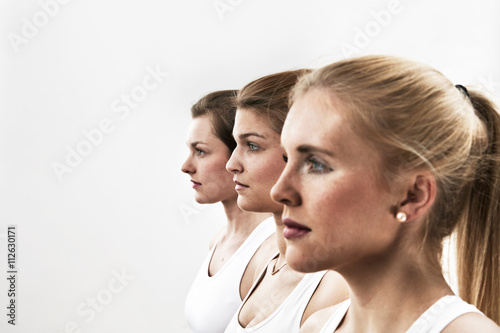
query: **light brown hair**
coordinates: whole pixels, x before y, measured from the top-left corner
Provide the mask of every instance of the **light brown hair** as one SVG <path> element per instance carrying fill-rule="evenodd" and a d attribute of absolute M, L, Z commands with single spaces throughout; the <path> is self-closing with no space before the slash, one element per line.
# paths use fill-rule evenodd
<path fill-rule="evenodd" d="M 242 108 L 251 110 L 267 117 L 272 129 L 280 135 L 284 122 L 289 109 L 289 96 L 292 89 L 302 75 L 312 71 L 308 69 L 298 69 L 300 70 L 287 71 L 265 76 L 249 83 L 240 90 L 237 96 L 236 103 L 238 109 Z"/>
<path fill-rule="evenodd" d="M 457 235 L 459 294 L 465 301 L 473 304 L 497 323 L 500 323 L 500 137 L 500 113 L 492 102 L 479 92 L 469 89 L 468 96 L 465 90 L 458 89 L 449 80 L 436 70 L 426 65 L 394 57 L 382 56 L 369 56 L 336 62 L 303 77 L 296 86 L 291 97 L 292 102 L 311 89 L 321 89 L 334 95 L 345 109 L 357 133 L 372 142 L 382 154 L 384 162 L 381 179 L 389 183 L 408 170 L 431 170 L 437 182 L 437 197 L 426 218 L 426 227 L 422 234 L 422 247 L 431 266 L 440 267 L 442 240 L 456 229 Z"/>

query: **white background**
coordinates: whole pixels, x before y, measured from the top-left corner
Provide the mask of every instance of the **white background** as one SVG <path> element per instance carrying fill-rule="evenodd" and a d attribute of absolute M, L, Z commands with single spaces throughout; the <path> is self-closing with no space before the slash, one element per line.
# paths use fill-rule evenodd
<path fill-rule="evenodd" d="M 204 94 L 215 90 L 240 88 L 251 80 L 273 72 L 304 67 L 315 68 L 348 55 L 340 49 L 351 46 L 352 55 L 383 53 L 400 55 L 431 64 L 457 84 L 479 84 L 499 96 L 500 90 L 500 2 L 493 0 L 470 1 L 400 0 L 399 10 L 380 25 L 372 14 L 387 9 L 391 1 L 305 1 L 223 0 L 218 2 L 230 7 L 218 13 L 212 0 L 171 1 L 149 0 L 66 0 L 51 17 L 43 14 L 41 5 L 50 0 L 0 0 L 0 268 L 0 331 L 32 333 L 91 332 L 189 332 L 183 316 L 184 299 L 193 278 L 208 249 L 208 241 L 225 220 L 220 205 L 200 206 L 193 203 L 190 183 L 179 169 L 187 153 L 185 138 L 190 119 L 189 108 Z M 18 245 L 17 326 L 7 325 L 7 227 L 10 223 L 18 226 Z M 64 165 L 68 149 L 73 149 L 86 140 L 83 132 L 95 129 L 105 117 L 114 127 L 71 172 L 65 172 L 59 181 L 53 168 L 54 161 Z M 170 73 L 125 118 L 112 110 L 123 94 L 138 93 L 148 68 Z M 113 275 L 124 271 L 132 279 L 120 284 Z M 99 311 L 91 310 L 91 298 L 100 300 Z M 41 26 L 30 33 L 25 26 L 30 22 Z M 370 36 L 364 42 L 359 32 L 367 29 Z"/>

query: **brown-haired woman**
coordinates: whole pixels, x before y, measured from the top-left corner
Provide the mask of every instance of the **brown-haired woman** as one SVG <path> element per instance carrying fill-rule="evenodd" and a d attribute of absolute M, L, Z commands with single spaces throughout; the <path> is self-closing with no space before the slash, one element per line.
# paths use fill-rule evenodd
<path fill-rule="evenodd" d="M 500 327 L 478 311 L 476 307 L 498 323 L 500 319 L 500 255 L 500 115 L 491 102 L 478 92 L 454 85 L 440 73 L 428 66 L 394 57 L 370 56 L 337 62 L 315 71 L 301 80 L 295 88 L 292 106 L 285 123 L 282 140 L 288 159 L 287 166 L 271 194 L 276 201 L 285 204 L 284 216 L 287 238 L 287 260 L 293 268 L 305 272 L 334 268 L 345 278 L 351 288 L 351 299 L 338 306 L 317 313 L 304 327 L 303 332 L 498 332 Z M 440 263 L 443 239 L 455 230 L 458 236 L 459 294 L 467 303 L 455 295 L 443 277 Z M 308 263 L 312 258 L 316 259 L 317 267 L 313 270 Z"/>
<path fill-rule="evenodd" d="M 236 90 L 216 91 L 203 97 L 192 107 L 191 112 L 193 120 L 188 133 L 187 143 L 191 151 L 181 170 L 190 176 L 195 190 L 195 200 L 201 204 L 222 202 L 227 218 L 227 224 L 210 245 L 210 251 L 202 265 L 191 287 L 186 300 L 185 313 L 188 324 L 194 332 L 213 333 L 222 332 L 254 282 L 256 273 L 263 269 L 263 265 L 276 251 L 274 235 L 275 228 L 271 217 L 264 221 L 266 215 L 242 211 L 237 204 L 237 196 L 231 174 L 226 171 L 225 166 L 236 144 L 232 136 L 232 130 L 234 123 Z"/>
<path fill-rule="evenodd" d="M 283 205 L 275 203 L 270 196 L 270 191 L 285 166 L 280 139 L 281 130 L 288 110 L 288 96 L 299 77 L 307 71 L 299 70 L 279 73 L 260 78 L 248 84 L 238 93 L 236 118 L 233 132 L 237 145 L 227 165 L 227 169 L 233 173 L 238 193 L 238 205 L 246 211 L 269 212 L 273 214 L 277 230 L 276 236 L 279 251 L 262 273 L 226 329 L 225 333 L 244 332 L 298 332 L 301 325 L 311 314 L 318 310 L 337 303 L 348 297 L 347 284 L 336 272 L 322 272 L 305 274 L 294 271 L 287 265 L 285 257 L 286 248 L 281 217 Z"/>

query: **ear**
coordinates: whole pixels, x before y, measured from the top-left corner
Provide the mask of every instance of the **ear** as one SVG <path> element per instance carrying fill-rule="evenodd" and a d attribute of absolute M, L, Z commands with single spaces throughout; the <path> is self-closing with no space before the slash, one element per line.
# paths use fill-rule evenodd
<path fill-rule="evenodd" d="M 406 214 L 406 221 L 408 222 L 426 214 L 430 209 L 435 200 L 437 187 L 434 175 L 430 173 L 419 173 L 410 177 L 407 187 L 406 196 L 401 202 L 398 207 L 397 212 L 402 212 Z"/>

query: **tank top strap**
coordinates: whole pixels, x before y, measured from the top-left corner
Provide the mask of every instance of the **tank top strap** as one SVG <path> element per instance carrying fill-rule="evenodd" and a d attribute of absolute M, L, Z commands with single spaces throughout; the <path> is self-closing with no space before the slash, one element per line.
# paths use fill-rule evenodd
<path fill-rule="evenodd" d="M 476 307 L 463 301 L 457 296 L 448 295 L 441 298 L 422 314 L 405 333 L 439 333 L 455 319 L 464 314 L 469 313 L 481 313 Z M 320 331 L 320 333 L 332 333 L 336 330 L 343 319 L 350 305 L 350 299 L 339 304 L 338 310 L 333 314 Z"/>
<path fill-rule="evenodd" d="M 464 301 L 459 297 L 454 295 L 447 295 L 438 300 L 417 319 L 407 331 L 407 333 L 419 333 L 423 332 L 430 333 L 439 333 L 455 319 L 464 314 L 469 313 L 481 313 L 476 307 Z"/>
<path fill-rule="evenodd" d="M 243 333 L 286 332 L 294 333 L 299 331 L 300 327 L 300 323 L 305 309 L 310 299 L 324 275 L 326 274 L 326 271 L 306 274 L 304 276 L 281 304 L 266 318 L 261 322 L 252 327 L 246 328 L 241 327 L 238 320 L 240 312 L 247 299 L 251 296 L 252 292 L 258 285 L 265 275 L 266 271 L 264 270 L 259 278 L 256 282 L 231 321 L 225 332 L 228 333 L 239 332 Z"/>
<path fill-rule="evenodd" d="M 249 261 L 264 240 L 268 238 L 275 230 L 275 225 L 274 220 L 263 220 L 252 232 L 249 236 L 236 251 L 219 270 L 211 276 L 209 274 L 209 266 L 218 243 L 220 242 L 221 236 L 220 234 L 217 241 L 205 259 L 193 282 L 186 298 L 185 307 L 185 313 L 186 319 L 193 332 L 216 333 L 221 333 L 230 321 L 235 312 L 241 304 L 240 287 L 241 280 Z"/>
<path fill-rule="evenodd" d="M 216 273 L 211 277 L 215 277 L 219 275 L 231 266 L 235 276 L 240 280 L 236 281 L 239 283 L 244 272 L 249 262 L 264 241 L 275 232 L 275 224 L 273 219 L 269 218 L 261 222 L 252 232 L 239 247 L 224 266 Z M 210 258 L 213 257 L 213 250 L 210 254 Z M 207 273 L 210 263 L 210 261 L 207 265 Z M 217 245 L 217 244 L 213 248 L 214 251 Z"/>
<path fill-rule="evenodd" d="M 337 309 L 327 322 L 325 324 L 321 330 L 320 333 L 333 333 L 338 327 L 341 322 L 345 316 L 349 308 L 351 303 L 351 299 L 348 299 L 336 305 L 339 307 Z"/>
<path fill-rule="evenodd" d="M 246 302 L 246 301 L 261 282 L 265 276 L 270 262 L 278 257 L 280 252 L 278 250 L 268 261 L 264 267 L 263 268 L 258 277 L 253 284 L 249 290 L 246 296 L 243 300 L 242 303 L 242 307 Z M 237 315 L 240 312 L 238 311 Z"/>
<path fill-rule="evenodd" d="M 234 254 L 235 258 L 248 262 L 265 240 L 275 232 L 276 232 L 276 228 L 274 220 L 272 217 L 270 217 L 261 222 L 252 232 Z"/>
<path fill-rule="evenodd" d="M 291 303 L 297 304 L 296 313 L 300 314 L 300 321 L 309 302 L 320 283 L 327 271 L 322 271 L 313 273 L 309 273 L 304 276 L 300 282 L 302 286 L 295 289 L 300 292 L 294 293 L 290 300 Z"/>

